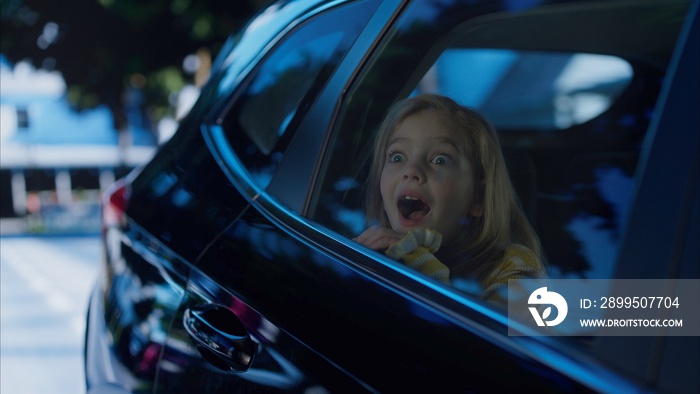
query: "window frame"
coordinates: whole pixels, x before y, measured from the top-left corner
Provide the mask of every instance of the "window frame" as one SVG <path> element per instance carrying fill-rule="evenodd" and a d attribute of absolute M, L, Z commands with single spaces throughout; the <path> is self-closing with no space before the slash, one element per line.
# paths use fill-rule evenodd
<path fill-rule="evenodd" d="M 210 149 L 220 161 L 223 171 L 233 180 L 236 187 L 252 201 L 262 193 L 268 193 L 284 204 L 291 207 L 294 212 L 302 212 L 298 202 L 303 200 L 308 191 L 311 180 L 310 170 L 294 164 L 302 162 L 297 157 L 302 157 L 308 162 L 308 157 L 317 155 L 318 150 L 309 148 L 309 145 L 304 143 L 316 129 L 308 125 L 308 119 L 316 106 L 319 99 L 341 67 L 346 63 L 350 53 L 356 45 L 359 37 L 375 17 L 377 9 L 382 3 L 377 0 L 355 0 L 351 1 L 336 0 L 318 4 L 297 16 L 294 20 L 275 36 L 239 77 L 232 92 L 219 102 L 205 119 L 202 129 Z M 297 32 L 319 17 L 325 17 L 327 13 L 336 11 L 338 8 L 359 6 L 358 2 L 370 7 L 374 6 L 374 11 L 370 11 L 367 21 L 355 37 L 349 37 L 350 44 L 328 79 L 322 83 L 318 91 L 310 101 L 310 106 L 295 130 L 288 130 L 283 134 L 294 133 L 286 137 L 290 140 L 284 151 L 281 162 L 277 164 L 268 183 L 263 185 L 256 181 L 248 165 L 240 158 L 227 135 L 232 132 L 223 129 L 223 124 L 254 81 L 269 58 Z M 279 187 L 280 179 L 289 181 L 290 177 L 284 174 L 293 169 L 294 187 Z M 290 151 L 292 156 L 298 159 L 289 159 Z M 311 88 L 307 93 L 313 93 Z M 240 133 L 247 134 L 242 129 Z"/>

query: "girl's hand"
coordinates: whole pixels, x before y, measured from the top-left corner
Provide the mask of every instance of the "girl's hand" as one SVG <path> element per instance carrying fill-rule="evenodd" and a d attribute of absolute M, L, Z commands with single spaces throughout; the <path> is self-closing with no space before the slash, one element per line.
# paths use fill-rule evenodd
<path fill-rule="evenodd" d="M 375 251 L 383 251 L 403 238 L 405 234 L 397 232 L 389 228 L 378 225 L 374 225 L 366 230 L 357 237 L 353 238 L 353 240 Z"/>

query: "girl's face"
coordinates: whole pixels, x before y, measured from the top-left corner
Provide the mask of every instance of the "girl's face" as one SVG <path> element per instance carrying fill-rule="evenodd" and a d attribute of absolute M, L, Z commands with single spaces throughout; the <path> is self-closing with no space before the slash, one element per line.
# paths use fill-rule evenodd
<path fill-rule="evenodd" d="M 443 243 L 447 243 L 454 239 L 460 226 L 467 221 L 469 216 L 480 216 L 482 206 L 475 204 L 475 181 L 472 166 L 466 156 L 464 149 L 460 149 L 456 135 L 457 126 L 446 115 L 436 111 L 424 110 L 408 117 L 401 122 L 391 135 L 387 145 L 385 161 L 380 180 L 380 188 L 384 209 L 387 215 L 392 229 L 401 233 L 405 233 L 414 228 L 429 228 L 439 231 L 443 236 Z"/>

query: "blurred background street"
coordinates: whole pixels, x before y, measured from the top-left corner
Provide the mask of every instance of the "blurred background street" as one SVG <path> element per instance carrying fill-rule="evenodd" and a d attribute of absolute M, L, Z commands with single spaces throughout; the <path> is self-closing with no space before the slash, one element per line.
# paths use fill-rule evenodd
<path fill-rule="evenodd" d="M 0 392 L 4 394 L 21 393 L 85 393 L 82 356 L 88 294 L 95 282 L 99 264 L 100 246 L 98 236 L 0 236 L 0 364 Z"/>
<path fill-rule="evenodd" d="M 82 349 L 88 294 L 95 282 L 100 258 L 101 197 L 115 181 L 149 160 L 161 145 L 170 138 L 199 95 L 199 90 L 208 78 L 212 60 L 227 39 L 270 0 L 210 1 L 169 0 L 157 3 L 128 0 L 74 0 L 68 8 L 63 3 L 38 0 L 3 0 L 0 4 L 0 330 L 0 393 L 80 393 L 85 392 Z"/>

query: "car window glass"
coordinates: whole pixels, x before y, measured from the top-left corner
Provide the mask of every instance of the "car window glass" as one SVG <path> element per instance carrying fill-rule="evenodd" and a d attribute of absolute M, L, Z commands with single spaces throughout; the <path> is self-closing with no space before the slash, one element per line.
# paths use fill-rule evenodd
<path fill-rule="evenodd" d="M 506 11 L 481 16 L 477 7 L 445 2 L 440 5 L 421 4 L 433 10 L 411 8 L 356 83 L 342 112 L 309 214 L 311 218 L 348 237 L 357 236 L 365 227 L 364 190 L 374 135 L 386 110 L 396 101 L 420 92 L 437 92 L 484 113 L 498 131 L 511 176 L 525 210 L 542 243 L 552 278 L 614 278 L 616 260 L 635 186 L 634 176 L 644 138 L 659 94 L 667 62 L 670 58 L 686 5 L 668 5 L 665 17 L 650 21 L 659 9 L 592 8 L 587 14 L 551 7 L 552 13 L 534 10 L 527 17 Z M 639 42 L 637 23 L 655 24 L 642 39 L 655 42 L 653 52 Z M 592 23 L 602 11 L 608 21 L 625 19 L 608 25 Z M 606 33 L 617 35 L 615 42 L 605 39 Z M 473 288 L 468 285 L 463 288 L 469 293 Z"/>
<path fill-rule="evenodd" d="M 621 233 L 629 211 L 634 183 L 633 177 L 645 126 L 643 110 L 651 110 L 651 106 L 629 109 L 637 119 L 633 128 L 619 127 L 575 128 L 599 117 L 614 119 L 625 114 L 606 112 L 629 86 L 633 77 L 633 67 L 626 61 L 615 56 L 584 53 L 518 51 L 499 49 L 467 49 L 451 47 L 443 52 L 421 80 L 413 93 L 437 93 L 451 97 L 460 103 L 483 113 L 499 132 L 512 176 L 524 205 L 551 259 L 550 273 L 555 277 L 612 278 L 614 270 L 614 260 L 620 245 Z M 558 141 L 569 146 L 578 140 L 579 146 L 548 147 L 533 155 L 532 150 L 545 143 L 557 131 L 564 133 Z M 532 133 L 536 129 L 537 133 L 521 138 L 518 134 Z M 609 146 L 598 146 L 602 141 L 611 141 Z M 561 164 L 553 167 L 548 167 L 547 162 Z M 654 93 L 646 91 L 651 102 Z M 465 69 L 474 70 L 469 73 L 458 72 Z M 571 155 L 561 156 L 566 149 Z"/>
<path fill-rule="evenodd" d="M 258 185 L 263 188 L 267 186 L 301 118 L 308 109 L 316 95 L 345 54 L 369 18 L 376 5 L 376 1 L 361 1 L 326 12 L 311 19 L 287 35 L 266 57 L 247 80 L 242 91 L 238 93 L 223 119 L 222 125 L 233 148 Z"/>

